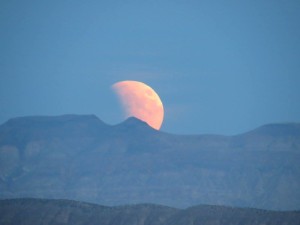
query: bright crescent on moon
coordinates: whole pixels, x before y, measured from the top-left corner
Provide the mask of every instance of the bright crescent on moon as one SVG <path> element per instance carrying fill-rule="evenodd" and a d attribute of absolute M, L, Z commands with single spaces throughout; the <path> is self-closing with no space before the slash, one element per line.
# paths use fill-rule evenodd
<path fill-rule="evenodd" d="M 133 116 L 141 120 L 145 121 L 149 125 L 155 129 L 159 130 L 162 124 L 164 116 L 164 110 L 163 105 L 160 98 L 156 92 L 152 88 L 145 84 L 141 82 L 135 81 L 122 81 L 116 83 L 112 86 L 114 91 L 116 92 L 125 110 L 127 118 Z"/>

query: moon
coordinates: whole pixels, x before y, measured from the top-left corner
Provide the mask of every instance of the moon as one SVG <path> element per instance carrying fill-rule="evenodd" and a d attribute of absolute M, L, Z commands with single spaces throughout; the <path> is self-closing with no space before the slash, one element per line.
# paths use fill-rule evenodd
<path fill-rule="evenodd" d="M 112 85 L 113 89 L 117 95 L 125 111 L 127 117 L 133 116 L 147 123 L 152 127 L 157 130 L 159 130 L 162 124 L 164 116 L 164 110 L 162 102 L 160 98 L 156 92 L 149 86 L 144 83 L 136 81 L 126 80 L 128 81 L 124 81 L 118 82 Z"/>

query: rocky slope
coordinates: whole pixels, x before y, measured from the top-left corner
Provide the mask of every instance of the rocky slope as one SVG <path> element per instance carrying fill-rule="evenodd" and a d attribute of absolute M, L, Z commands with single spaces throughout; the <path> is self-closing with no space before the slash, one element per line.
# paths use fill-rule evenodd
<path fill-rule="evenodd" d="M 11 119 L 0 126 L 0 198 L 16 198 L 25 197 L 69 199 L 92 202 L 105 205 L 113 205 L 142 203 L 146 202 L 177 207 L 187 207 L 199 204 L 225 205 L 280 210 L 291 210 L 300 209 L 300 124 L 272 124 L 263 126 L 247 133 L 235 136 L 205 135 L 174 135 L 154 130 L 145 123 L 134 118 L 130 118 L 119 125 L 113 126 L 107 125 L 94 116 L 65 115 L 56 117 L 27 117 Z"/>

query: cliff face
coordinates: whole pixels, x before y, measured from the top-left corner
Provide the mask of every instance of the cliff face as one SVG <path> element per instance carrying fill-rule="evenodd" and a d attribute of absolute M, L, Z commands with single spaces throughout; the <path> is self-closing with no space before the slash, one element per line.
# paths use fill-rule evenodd
<path fill-rule="evenodd" d="M 119 125 L 111 126 L 104 123 L 94 116 L 86 116 L 66 115 L 57 117 L 28 117 L 12 119 L 0 126 L 0 198 L 38 197 L 49 198 L 61 198 L 86 201 L 107 205 L 115 205 L 147 202 L 168 205 L 175 207 L 186 207 L 199 204 L 209 204 L 241 206 L 270 209 L 287 210 L 300 209 L 300 124 L 276 124 L 266 125 L 244 134 L 233 136 L 207 135 L 173 135 L 154 130 L 145 123 L 134 118 L 130 118 Z"/>

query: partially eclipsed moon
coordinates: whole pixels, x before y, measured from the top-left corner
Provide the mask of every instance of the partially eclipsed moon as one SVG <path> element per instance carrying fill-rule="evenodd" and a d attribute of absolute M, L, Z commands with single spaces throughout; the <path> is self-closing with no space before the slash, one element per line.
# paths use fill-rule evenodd
<path fill-rule="evenodd" d="M 154 128 L 159 130 L 163 121 L 164 114 L 164 110 L 163 105 L 158 95 L 152 88 L 145 84 L 141 82 L 135 81 L 122 81 L 116 83 L 112 86 L 119 98 L 125 110 L 127 118 L 133 116 L 144 121 Z"/>

